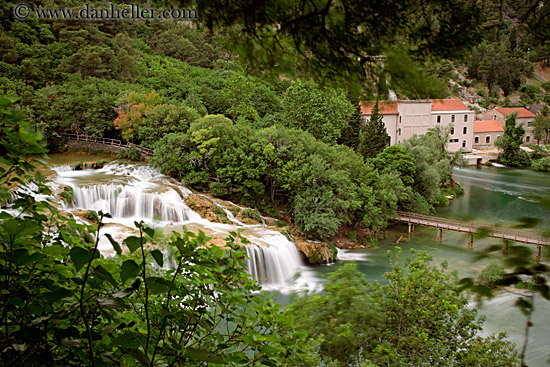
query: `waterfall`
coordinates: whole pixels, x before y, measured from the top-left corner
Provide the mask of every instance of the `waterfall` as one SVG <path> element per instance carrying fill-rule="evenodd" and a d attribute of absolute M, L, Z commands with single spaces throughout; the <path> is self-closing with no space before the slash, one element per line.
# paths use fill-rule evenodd
<path fill-rule="evenodd" d="M 74 169 L 69 165 L 62 165 L 60 166 L 52 167 L 52 171 L 53 170 L 56 172 L 66 172 L 71 171 Z"/>
<path fill-rule="evenodd" d="M 218 203 L 213 202 L 223 209 L 234 224 L 213 223 L 203 218 L 186 205 L 183 198 L 192 192 L 153 168 L 145 166 L 111 163 L 100 169 L 86 169 L 74 171 L 64 166 L 56 167 L 57 177 L 53 185 L 68 185 L 74 190 L 74 205 L 63 204 L 66 210 L 77 209 L 101 211 L 111 214 L 112 218 L 109 222 L 123 224 L 123 227 L 109 227 L 112 236 L 120 242 L 128 235 L 124 226 L 133 226 L 133 221 L 145 220 L 155 226 L 168 227 L 185 225 L 203 230 L 209 236 L 224 238 L 231 232 L 240 229 L 245 229 L 243 236 L 252 243 L 245 246 L 248 257 L 244 262 L 252 278 L 263 285 L 283 285 L 302 265 L 301 258 L 294 244 L 281 233 L 256 225 L 245 225 L 236 219 L 231 212 Z M 100 242 L 100 251 L 106 255 L 115 255 L 108 241 L 102 238 Z"/>
<path fill-rule="evenodd" d="M 187 207 L 180 196 L 174 189 L 170 188 L 163 192 L 149 192 L 138 186 L 132 185 L 98 184 L 81 187 L 77 186 L 73 186 L 75 204 L 74 208 L 95 210 L 97 211 L 101 210 L 105 213 L 109 213 L 115 218 L 130 218 L 154 220 L 177 223 L 182 223 L 198 216 Z"/>
<path fill-rule="evenodd" d="M 284 284 L 296 271 L 302 264 L 300 255 L 294 244 L 287 239 L 283 234 L 271 230 L 259 229 L 257 233 L 262 237 L 250 236 L 247 238 L 253 243 L 245 247 L 248 257 L 245 261 L 247 268 L 253 279 L 262 284 Z"/>

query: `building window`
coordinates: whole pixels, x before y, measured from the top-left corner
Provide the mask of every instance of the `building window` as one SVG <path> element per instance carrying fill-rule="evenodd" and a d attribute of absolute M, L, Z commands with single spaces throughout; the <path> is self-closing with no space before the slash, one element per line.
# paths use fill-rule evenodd
<path fill-rule="evenodd" d="M 486 140 L 485 138 L 486 144 L 490 144 L 491 139 L 490 136 L 486 136 Z"/>
<path fill-rule="evenodd" d="M 529 142 L 530 140 L 530 136 L 526 136 L 526 142 Z"/>
<path fill-rule="evenodd" d="M 459 142 L 459 139 L 450 139 L 449 142 L 451 143 L 455 143 Z"/>
<path fill-rule="evenodd" d="M 474 144 L 479 144 L 479 136 L 476 136 L 474 142 L 476 143 Z"/>
<path fill-rule="evenodd" d="M 401 130 L 399 127 L 398 131 L 398 135 L 401 136 Z"/>
<path fill-rule="evenodd" d="M 452 128 L 450 134 L 453 135 L 454 135 L 454 128 Z"/>
<path fill-rule="evenodd" d="M 440 123 L 441 121 L 441 115 L 438 115 L 437 118 L 437 123 Z"/>
<path fill-rule="evenodd" d="M 527 123 L 527 127 L 530 127 L 531 126 L 531 122 L 529 120 Z"/>
<path fill-rule="evenodd" d="M 493 120 L 496 120 L 497 118 L 496 114 L 493 115 Z"/>
<path fill-rule="evenodd" d="M 399 116 L 399 123 L 402 123 L 402 116 Z"/>
<path fill-rule="evenodd" d="M 466 140 L 463 140 L 462 143 L 462 147 L 465 148 L 466 146 Z"/>
<path fill-rule="evenodd" d="M 463 134 L 467 134 L 467 127 L 463 127 Z"/>
<path fill-rule="evenodd" d="M 455 121 L 455 115 L 451 115 L 451 122 L 454 123 Z"/>
<path fill-rule="evenodd" d="M 468 122 L 468 115 L 464 115 L 464 122 Z"/>

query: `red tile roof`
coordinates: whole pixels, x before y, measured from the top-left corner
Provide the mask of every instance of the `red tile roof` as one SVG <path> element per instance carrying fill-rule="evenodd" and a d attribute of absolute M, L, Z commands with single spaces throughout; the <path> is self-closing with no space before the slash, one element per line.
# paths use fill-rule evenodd
<path fill-rule="evenodd" d="M 379 113 L 382 114 L 397 114 L 398 110 L 397 101 L 378 101 Z M 361 104 L 361 113 L 363 114 L 370 115 L 374 106 L 376 102 L 374 101 L 361 101 L 360 106 Z"/>
<path fill-rule="evenodd" d="M 468 111 L 469 110 L 463 103 L 463 102 L 458 99 L 436 99 L 432 100 L 432 111 L 453 111 L 464 110 Z"/>
<path fill-rule="evenodd" d="M 497 111 L 506 117 L 508 115 L 512 113 L 517 111 L 518 113 L 517 117 L 520 118 L 524 118 L 535 117 L 535 115 L 526 109 L 522 107 L 520 108 L 497 108 L 496 111 Z"/>
<path fill-rule="evenodd" d="M 493 132 L 504 132 L 504 129 L 498 121 L 494 120 L 484 120 L 482 121 L 475 121 L 474 124 L 474 133 Z"/>

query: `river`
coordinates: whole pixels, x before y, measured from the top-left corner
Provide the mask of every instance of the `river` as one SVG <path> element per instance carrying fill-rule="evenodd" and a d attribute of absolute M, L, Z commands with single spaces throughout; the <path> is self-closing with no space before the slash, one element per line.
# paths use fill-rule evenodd
<path fill-rule="evenodd" d="M 480 224 L 510 226 L 518 223 L 521 218 L 530 217 L 539 220 L 532 230 L 540 232 L 550 230 L 550 174 L 536 171 L 481 166 L 483 167 L 456 168 L 452 176 L 465 188 L 465 194 L 453 200 L 449 206 L 437 209 L 436 215 Z M 305 279 L 315 280 L 349 261 L 354 261 L 370 280 L 384 281 L 383 274 L 390 270 L 387 255 L 388 250 L 393 251 L 397 239 L 403 237 L 399 244 L 405 254 L 412 248 L 430 253 L 437 264 L 447 260 L 449 271 L 457 271 L 459 278 L 477 276 L 483 268 L 492 262 L 501 262 L 502 255 L 496 254 L 490 258 L 475 262 L 477 253 L 491 245 L 503 245 L 502 240 L 490 238 L 474 240 L 473 248 L 467 248 L 468 234 L 448 231 L 444 231 L 442 242 L 435 241 L 436 229 L 419 226 L 415 226 L 415 232 L 409 236 L 407 225 L 393 225 L 388 232 L 388 237 L 380 242 L 376 249 L 341 251 L 336 264 L 306 270 Z M 507 332 L 509 339 L 516 343 L 519 350 L 523 344 L 526 319 L 514 305 L 518 296 L 505 292 L 500 292 L 493 299 L 486 301 L 481 305 L 472 302 L 471 306 L 477 308 L 480 313 L 485 315 L 484 334 Z M 533 324 L 529 331 L 529 341 L 526 356 L 526 363 L 531 367 L 548 366 L 548 359 L 550 355 L 550 303 L 538 296 L 535 301 L 535 312 L 532 320 Z M 542 261 L 548 262 L 550 255 L 545 247 Z M 530 248 L 534 259 L 536 246 L 524 245 Z M 284 302 L 285 298 L 282 294 L 280 300 Z"/>
<path fill-rule="evenodd" d="M 202 229 L 210 236 L 222 238 L 230 231 L 244 227 L 244 235 L 255 244 L 247 249 L 250 259 L 247 265 L 252 276 L 262 282 L 264 289 L 271 291 L 281 303 L 285 303 L 289 292 L 303 286 L 316 287 L 323 282 L 322 276 L 351 261 L 356 262 L 369 279 L 383 281 L 383 273 L 389 270 L 387 252 L 394 249 L 396 240 L 401 238 L 399 245 L 406 255 L 411 248 L 429 252 L 437 263 L 447 260 L 450 271 L 456 271 L 459 277 L 475 277 L 488 263 L 501 261 L 502 254 L 475 263 L 476 251 L 493 244 L 503 244 L 500 240 L 488 238 L 475 241 L 473 248 L 466 248 L 467 234 L 444 231 L 442 242 L 435 241 L 435 229 L 419 227 L 410 236 L 405 225 L 395 225 L 389 229 L 387 238 L 380 241 L 378 248 L 359 250 L 341 250 L 335 264 L 311 267 L 302 265 L 294 246 L 282 234 L 259 225 L 240 225 L 227 209 L 228 218 L 235 220 L 233 224 L 212 223 L 190 210 L 181 199 L 191 191 L 144 165 L 116 162 L 98 170 L 72 171 L 68 165 L 80 161 L 100 160 L 105 157 L 72 155 L 51 155 L 50 163 L 57 173 L 53 185 L 73 187 L 77 201 L 75 205 L 65 205 L 65 210 L 84 209 L 104 210 L 113 213 L 115 225 L 110 227 L 113 235 L 121 239 L 131 231 L 133 221 L 143 219 L 150 224 L 168 231 L 181 229 L 183 224 L 192 230 Z M 453 200 L 449 206 L 437 209 L 437 215 L 487 224 L 512 225 L 523 217 L 533 217 L 538 219 L 534 230 L 541 231 L 550 229 L 550 209 L 547 204 L 550 197 L 550 174 L 532 171 L 490 167 L 455 169 L 454 177 L 466 190 L 465 195 Z M 506 331 L 512 341 L 521 346 L 526 320 L 513 305 L 518 296 L 503 292 L 481 305 L 471 304 L 487 317 L 484 334 Z M 550 327 L 550 303 L 537 297 L 527 353 L 528 366 L 545 366 L 549 355 Z M 102 245 L 102 252 L 108 256 L 113 252 L 106 240 Z M 296 270 L 300 273 L 292 284 L 284 281 Z M 543 251 L 543 262 L 550 256 Z"/>

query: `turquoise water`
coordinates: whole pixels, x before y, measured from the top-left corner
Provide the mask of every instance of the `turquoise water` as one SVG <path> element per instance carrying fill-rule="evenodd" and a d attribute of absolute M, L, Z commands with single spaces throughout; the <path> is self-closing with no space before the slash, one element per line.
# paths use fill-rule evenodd
<path fill-rule="evenodd" d="M 534 230 L 542 232 L 550 230 L 550 174 L 525 170 L 487 167 L 455 169 L 454 177 L 466 190 L 465 195 L 453 200 L 449 206 L 437 209 L 437 215 L 481 224 L 511 226 L 524 217 L 537 218 Z M 448 231 L 444 231 L 442 241 L 435 241 L 436 229 L 417 226 L 412 234 L 407 234 L 407 226 L 396 224 L 389 229 L 387 239 L 381 240 L 378 247 L 373 249 L 340 251 L 338 262 L 331 265 L 302 268 L 301 275 L 296 282 L 301 286 L 318 287 L 323 281 L 323 275 L 333 271 L 347 262 L 355 262 L 369 280 L 384 281 L 384 273 L 389 270 L 387 252 L 393 253 L 397 240 L 405 257 L 411 249 L 429 252 L 437 264 L 447 260 L 449 271 L 456 271 L 459 277 L 476 277 L 488 263 L 501 261 L 502 255 L 498 254 L 480 261 L 475 261 L 479 251 L 491 245 L 502 245 L 502 241 L 489 238 L 475 240 L 473 248 L 468 248 L 466 244 L 468 240 L 466 234 Z M 484 333 L 496 333 L 506 330 L 511 340 L 521 347 L 526 320 L 513 305 L 518 296 L 503 292 L 478 307 L 479 312 L 487 316 Z M 546 366 L 550 348 L 550 302 L 537 298 L 527 353 L 528 366 Z M 95 161 L 105 158 L 91 155 L 64 154 L 50 156 L 51 165 L 71 164 L 80 161 Z M 280 303 L 288 303 L 288 291 L 296 287 L 288 287 L 280 292 L 271 292 Z M 548 262 L 550 256 L 549 252 L 543 252 L 543 261 Z M 534 257 L 534 247 L 530 246 L 532 252 Z"/>
<path fill-rule="evenodd" d="M 512 226 L 525 217 L 537 218 L 537 223 L 531 230 L 542 232 L 550 229 L 550 208 L 547 204 L 550 197 L 550 174 L 528 170 L 487 167 L 455 169 L 454 178 L 467 190 L 464 195 L 452 201 L 448 207 L 438 209 L 436 215 L 488 225 Z M 459 278 L 477 276 L 483 268 L 492 262 L 500 262 L 503 256 L 498 253 L 481 261 L 476 261 L 478 252 L 492 245 L 503 245 L 502 240 L 487 238 L 474 240 L 473 248 L 467 248 L 467 234 L 448 231 L 444 231 L 442 241 L 435 241 L 436 230 L 431 228 L 416 226 L 415 232 L 409 235 L 407 226 L 398 224 L 391 227 L 387 238 L 380 241 L 379 247 L 373 249 L 344 251 L 340 255 L 341 260 L 332 265 L 309 268 L 304 271 L 302 283 L 314 284 L 323 281 L 322 276 L 351 261 L 355 262 L 369 280 L 384 281 L 384 273 L 390 270 L 387 253 L 394 251 L 396 241 L 401 238 L 399 245 L 403 250 L 403 255 L 409 254 L 411 249 L 425 251 L 432 255 L 435 263 L 447 261 L 449 271 L 455 271 Z M 519 350 L 523 344 L 526 319 L 513 304 L 519 296 L 501 291 L 495 298 L 484 302 L 482 306 L 472 303 L 472 307 L 477 307 L 480 313 L 486 315 L 484 334 L 496 333 L 506 331 L 510 339 L 517 344 Z M 527 352 L 527 362 L 529 366 L 546 366 L 550 352 L 550 302 L 538 297 L 535 302 L 535 310 Z M 543 251 L 543 261 L 548 261 L 550 257 L 549 251 Z M 277 297 L 282 302 L 287 302 L 287 296 L 282 294 Z M 533 259 L 535 255 L 535 246 L 524 245 L 531 249 Z"/>

